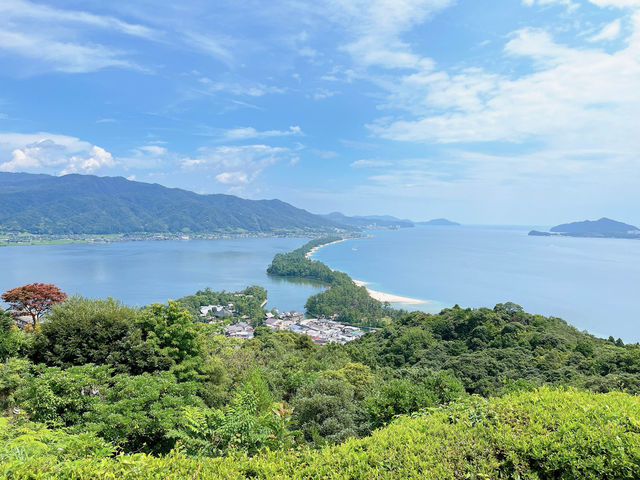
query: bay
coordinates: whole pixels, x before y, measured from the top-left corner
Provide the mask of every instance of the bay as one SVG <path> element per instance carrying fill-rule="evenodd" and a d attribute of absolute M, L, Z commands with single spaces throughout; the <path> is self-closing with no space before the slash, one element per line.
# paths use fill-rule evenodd
<path fill-rule="evenodd" d="M 497 303 L 511 301 L 520 304 L 529 312 L 560 317 L 580 329 L 606 338 L 610 335 L 628 342 L 640 342 L 640 318 L 638 304 L 640 293 L 640 240 L 557 237 L 531 237 L 527 235 L 531 227 L 497 227 L 464 226 L 460 227 L 418 227 L 400 230 L 371 232 L 372 237 L 355 239 L 320 248 L 312 257 L 349 274 L 352 278 L 368 282 L 372 289 L 403 296 L 427 300 L 424 305 L 404 305 L 406 309 L 433 312 L 455 304 L 465 307 L 492 307 Z"/>
<path fill-rule="evenodd" d="M 324 289 L 322 285 L 267 276 L 266 269 L 275 254 L 288 252 L 307 242 L 307 238 L 241 238 L 235 239 L 173 241 L 145 241 L 109 243 L 0 247 L 0 291 L 31 282 L 53 283 L 69 294 L 77 294 L 92 298 L 113 297 L 129 305 L 145 305 L 155 302 L 164 302 L 194 293 L 208 286 L 215 290 L 237 291 L 251 285 L 262 285 L 268 292 L 268 308 L 303 311 L 305 302 L 308 297 Z"/>
<path fill-rule="evenodd" d="M 529 312 L 561 317 L 578 328 L 603 337 L 614 336 L 628 342 L 640 341 L 640 333 L 637 303 L 640 292 L 640 241 L 628 240 L 558 237 L 528 237 L 529 227 L 464 227 L 419 227 L 398 230 L 370 232 L 371 236 L 329 245 L 316 251 L 312 257 L 359 280 L 367 281 L 372 289 L 427 301 L 420 305 L 393 304 L 411 310 L 421 310 L 434 313 L 455 304 L 465 307 L 493 307 L 496 303 L 510 301 L 520 304 Z M 256 284 L 268 289 L 269 308 L 303 311 L 306 298 L 324 289 L 322 285 L 267 276 L 265 269 L 275 254 L 291 251 L 306 242 L 306 238 L 251 238 L 239 239 L 134 242 L 6 247 L 0 248 L 0 291 L 31 282 L 55 283 L 68 293 L 97 298 L 111 296 L 131 305 L 144 305 L 190 294 L 207 286 L 215 290 L 235 291 Z"/>

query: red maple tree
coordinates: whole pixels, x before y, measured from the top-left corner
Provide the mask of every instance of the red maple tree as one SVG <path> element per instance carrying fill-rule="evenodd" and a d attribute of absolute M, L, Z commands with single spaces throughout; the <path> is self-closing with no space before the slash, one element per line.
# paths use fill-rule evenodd
<path fill-rule="evenodd" d="M 54 284 L 32 283 L 11 289 L 3 293 L 1 297 L 3 301 L 10 305 L 15 315 L 22 315 L 27 314 L 31 316 L 34 327 L 41 316 L 45 313 L 55 304 L 64 301 L 68 296 Z"/>

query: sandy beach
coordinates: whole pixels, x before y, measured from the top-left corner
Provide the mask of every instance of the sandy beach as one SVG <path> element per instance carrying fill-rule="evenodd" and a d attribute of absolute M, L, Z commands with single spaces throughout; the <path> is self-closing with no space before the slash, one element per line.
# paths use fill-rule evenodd
<path fill-rule="evenodd" d="M 326 246 L 338 243 L 345 241 L 350 239 L 346 238 L 348 239 L 343 239 L 328 243 L 314 247 L 308 251 L 305 255 L 306 258 L 310 258 L 313 254 L 315 252 L 319 249 Z"/>
<path fill-rule="evenodd" d="M 416 305 L 428 303 L 428 302 L 423 300 L 407 297 L 400 296 L 379 291 L 373 290 L 367 287 L 368 282 L 361 281 L 357 280 L 353 280 L 356 285 L 365 287 L 371 297 L 381 302 L 398 303 L 409 305 Z"/>
<path fill-rule="evenodd" d="M 428 301 L 407 297 L 387 293 L 374 290 L 367 288 L 368 282 L 353 280 L 354 283 L 359 286 L 364 286 L 367 290 L 370 296 L 375 299 L 382 302 L 397 303 L 408 305 L 419 305 L 428 303 Z M 306 258 L 310 258 L 317 250 L 328 245 L 342 242 L 349 239 L 342 239 L 336 241 L 314 247 L 306 254 Z"/>

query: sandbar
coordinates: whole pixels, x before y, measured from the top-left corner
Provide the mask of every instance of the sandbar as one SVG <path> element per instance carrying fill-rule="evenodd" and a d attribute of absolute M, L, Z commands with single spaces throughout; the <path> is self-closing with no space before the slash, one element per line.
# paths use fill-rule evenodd
<path fill-rule="evenodd" d="M 409 305 L 417 305 L 429 303 L 424 300 L 401 296 L 373 290 L 367 287 L 368 282 L 361 281 L 357 280 L 353 280 L 354 283 L 359 286 L 364 286 L 367 290 L 370 296 L 375 299 L 382 302 L 399 303 Z"/>

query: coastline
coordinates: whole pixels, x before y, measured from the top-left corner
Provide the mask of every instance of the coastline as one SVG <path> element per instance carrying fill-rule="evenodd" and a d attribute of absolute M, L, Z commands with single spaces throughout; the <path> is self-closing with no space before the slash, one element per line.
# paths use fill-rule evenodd
<path fill-rule="evenodd" d="M 420 305 L 430 303 L 424 300 L 401 296 L 375 290 L 372 290 L 366 286 L 370 283 L 358 280 L 352 280 L 358 286 L 365 287 L 370 296 L 375 299 L 382 302 L 397 303 L 408 305 Z"/>
<path fill-rule="evenodd" d="M 371 297 L 381 302 L 396 303 L 408 305 L 423 305 L 430 302 L 424 300 L 396 295 L 367 288 L 368 282 L 352 279 L 356 286 L 365 287 Z M 323 247 L 345 241 L 350 239 L 346 238 L 314 247 L 305 254 L 305 257 L 310 259 L 313 253 Z"/>
<path fill-rule="evenodd" d="M 167 241 L 212 240 L 246 238 L 277 238 L 308 237 L 309 233 L 304 232 L 274 233 L 251 232 L 253 233 L 199 233 L 195 234 L 171 233 L 147 233 L 117 234 L 81 234 L 59 235 L 52 234 L 0 233 L 0 247 L 21 246 L 32 246 L 70 244 L 99 244 L 144 241 Z"/>
<path fill-rule="evenodd" d="M 310 259 L 313 253 L 314 253 L 321 248 L 326 246 L 343 242 L 350 239 L 351 238 L 344 238 L 339 240 L 338 240 L 317 246 L 312 248 L 305 254 L 305 258 L 306 258 Z"/>

